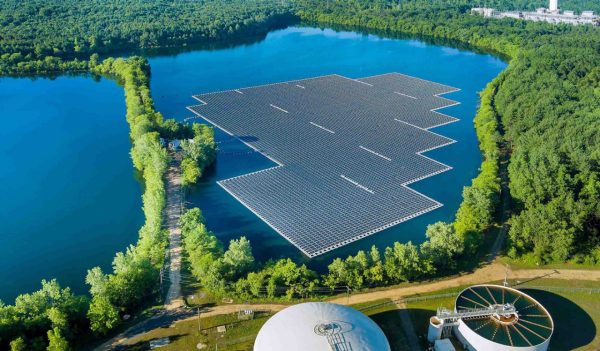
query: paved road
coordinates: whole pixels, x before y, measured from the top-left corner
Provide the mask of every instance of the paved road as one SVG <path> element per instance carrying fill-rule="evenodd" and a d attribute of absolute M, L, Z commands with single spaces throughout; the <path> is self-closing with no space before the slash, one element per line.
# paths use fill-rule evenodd
<path fill-rule="evenodd" d="M 94 349 L 94 351 L 108 351 L 119 350 L 133 338 L 138 335 L 142 335 L 151 330 L 158 328 L 164 328 L 169 326 L 178 320 L 187 319 L 195 314 L 195 310 L 188 310 L 179 308 L 181 309 L 168 310 L 162 310 L 154 316 L 144 320 L 121 333 Z"/>

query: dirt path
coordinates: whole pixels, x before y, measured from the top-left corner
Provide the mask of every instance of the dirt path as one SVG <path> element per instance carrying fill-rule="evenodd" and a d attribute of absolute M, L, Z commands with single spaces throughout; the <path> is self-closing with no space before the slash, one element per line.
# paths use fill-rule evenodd
<path fill-rule="evenodd" d="M 166 209 L 166 222 L 169 233 L 169 262 L 168 266 L 169 280 L 170 284 L 164 305 L 167 311 L 173 310 L 184 306 L 184 301 L 181 288 L 181 257 L 182 253 L 181 240 L 181 230 L 179 225 L 179 221 L 182 210 L 182 192 L 181 171 L 180 167 L 181 159 L 181 153 L 171 153 L 171 161 L 167 173 L 167 179 L 166 190 L 167 194 Z"/>
<path fill-rule="evenodd" d="M 358 294 L 350 296 L 349 303 L 354 304 L 373 301 L 386 298 L 393 299 L 398 299 L 412 295 L 432 292 L 444 289 L 453 288 L 465 285 L 487 283 L 493 281 L 503 280 L 507 270 L 505 266 L 499 263 L 493 263 L 479 269 L 472 273 L 464 275 L 430 283 L 423 283 L 377 291 Z M 518 280 L 525 281 L 546 278 L 573 280 L 585 280 L 600 281 L 600 270 L 578 270 L 562 269 L 558 270 L 550 269 L 527 269 L 523 270 L 508 271 L 508 277 L 510 281 Z M 332 302 L 343 304 L 347 304 L 347 297 L 333 299 Z"/>
<path fill-rule="evenodd" d="M 181 238 L 181 233 L 179 225 L 179 219 L 181 215 L 182 207 L 181 168 L 180 170 L 181 154 L 175 153 L 170 153 L 171 161 L 167 170 L 166 181 L 166 211 L 165 213 L 166 225 L 169 232 L 168 263 L 168 279 L 164 279 L 170 284 L 164 304 L 164 311 L 157 315 L 141 322 L 133 326 L 94 349 L 96 351 L 103 351 L 112 350 L 131 339 L 133 335 L 139 335 L 144 333 L 148 330 L 183 319 L 190 315 L 190 312 L 183 309 L 184 303 L 181 287 L 181 261 L 182 257 Z"/>

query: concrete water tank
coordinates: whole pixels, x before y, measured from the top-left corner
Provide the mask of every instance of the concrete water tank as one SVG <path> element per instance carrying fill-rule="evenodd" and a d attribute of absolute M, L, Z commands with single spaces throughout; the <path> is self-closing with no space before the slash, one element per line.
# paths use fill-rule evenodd
<path fill-rule="evenodd" d="M 365 315 L 355 309 L 341 305 L 323 302 L 311 302 L 299 304 L 286 308 L 272 316 L 263 326 L 257 336 L 254 346 L 254 351 L 308 351 L 354 350 L 375 351 L 390 351 L 390 346 L 383 332 L 375 322 Z"/>
<path fill-rule="evenodd" d="M 456 299 L 455 312 L 465 312 L 477 309 L 492 308 L 507 306 L 515 307 L 511 313 L 504 313 L 492 314 L 482 318 L 459 319 L 454 329 L 454 333 L 460 342 L 467 346 L 467 350 L 476 351 L 482 350 L 491 351 L 547 351 L 554 328 L 553 320 L 547 310 L 536 300 L 521 291 L 507 287 L 495 285 L 476 285 L 463 290 Z"/>

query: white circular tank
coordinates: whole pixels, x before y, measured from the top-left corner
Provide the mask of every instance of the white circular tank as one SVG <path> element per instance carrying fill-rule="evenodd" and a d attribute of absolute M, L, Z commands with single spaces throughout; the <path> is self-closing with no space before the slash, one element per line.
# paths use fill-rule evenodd
<path fill-rule="evenodd" d="M 268 320 L 258 333 L 254 346 L 254 351 L 319 351 L 342 350 L 382 351 L 390 351 L 390 346 L 382 330 L 368 317 L 353 308 L 337 304 L 322 302 L 310 302 L 295 305 L 287 308 L 277 313 Z"/>
<path fill-rule="evenodd" d="M 554 326 L 552 318 L 546 309 L 538 302 L 527 294 L 512 288 L 495 285 L 476 285 L 463 290 L 456 299 L 455 312 L 463 312 L 473 309 L 502 306 L 514 307 L 515 312 L 500 314 L 496 314 L 483 318 L 460 319 L 454 329 L 455 336 L 470 350 L 501 351 L 546 351 L 548 347 Z"/>

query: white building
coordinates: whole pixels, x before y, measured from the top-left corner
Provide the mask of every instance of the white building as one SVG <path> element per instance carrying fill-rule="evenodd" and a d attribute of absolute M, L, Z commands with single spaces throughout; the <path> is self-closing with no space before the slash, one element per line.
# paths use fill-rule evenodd
<path fill-rule="evenodd" d="M 254 344 L 254 351 L 320 351 L 343 350 L 379 351 L 390 351 L 390 346 L 382 330 L 369 317 L 350 307 L 326 302 L 309 302 L 288 307 L 272 316 L 263 326 L 259 332 Z"/>
<path fill-rule="evenodd" d="M 584 11 L 579 15 L 575 14 L 574 11 L 565 11 L 561 14 L 558 7 L 558 0 L 549 0 L 549 8 L 538 8 L 535 12 L 521 11 L 511 11 L 501 12 L 491 8 L 472 8 L 470 13 L 492 18 L 510 18 L 534 21 L 541 21 L 556 24 L 562 23 L 576 25 L 588 24 L 597 26 L 600 22 L 600 18 L 591 11 Z"/>
<path fill-rule="evenodd" d="M 491 8 L 472 8 L 471 10 L 471 14 L 476 14 L 481 15 L 485 17 L 494 17 L 498 13 L 495 9 Z"/>
<path fill-rule="evenodd" d="M 589 18 L 596 17 L 593 11 L 583 11 L 581 14 L 581 16 L 585 18 Z"/>

